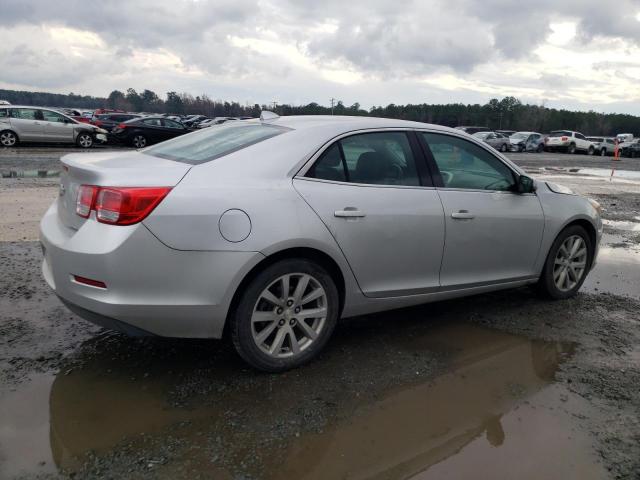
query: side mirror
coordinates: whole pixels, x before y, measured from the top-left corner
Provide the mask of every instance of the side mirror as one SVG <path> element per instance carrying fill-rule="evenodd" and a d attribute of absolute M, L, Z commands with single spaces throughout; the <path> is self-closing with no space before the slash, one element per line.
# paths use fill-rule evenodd
<path fill-rule="evenodd" d="M 524 175 L 518 176 L 517 185 L 517 193 L 533 193 L 535 190 L 535 184 L 533 179 Z"/>

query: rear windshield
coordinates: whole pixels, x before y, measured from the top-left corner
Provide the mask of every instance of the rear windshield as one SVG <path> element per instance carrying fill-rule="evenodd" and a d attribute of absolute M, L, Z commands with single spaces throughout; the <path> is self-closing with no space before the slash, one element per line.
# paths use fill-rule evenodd
<path fill-rule="evenodd" d="M 549 137 L 555 137 L 572 136 L 572 132 L 568 131 L 554 131 L 549 134 Z"/>
<path fill-rule="evenodd" d="M 207 162 L 289 131 L 289 128 L 259 123 L 233 122 L 211 127 L 203 130 L 178 137 L 143 150 L 142 153 L 184 163 L 195 165 Z"/>

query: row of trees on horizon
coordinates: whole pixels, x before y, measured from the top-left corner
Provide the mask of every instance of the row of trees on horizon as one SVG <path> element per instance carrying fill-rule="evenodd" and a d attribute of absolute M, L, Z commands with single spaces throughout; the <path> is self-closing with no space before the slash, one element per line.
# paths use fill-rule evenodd
<path fill-rule="evenodd" d="M 153 91 L 146 89 L 141 92 L 129 87 L 125 92 L 114 90 L 106 98 L 78 95 L 73 93 L 65 94 L 8 90 L 0 90 L 0 98 L 15 104 L 87 109 L 106 108 L 137 112 L 182 114 L 202 114 L 210 117 L 223 116 L 259 116 L 261 110 L 270 110 L 282 115 L 318 115 L 323 114 L 373 116 L 411 120 L 453 127 L 463 125 L 485 126 L 494 129 L 505 129 L 546 133 L 553 130 L 565 129 L 579 131 L 587 135 L 600 135 L 613 136 L 619 133 L 629 133 L 640 134 L 640 117 L 626 114 L 571 111 L 526 104 L 511 96 L 500 99 L 491 99 L 487 104 L 417 104 L 377 106 L 364 110 L 357 102 L 348 107 L 340 101 L 332 108 L 313 102 L 306 105 L 243 105 L 238 102 L 215 100 L 204 94 L 196 96 L 187 93 L 167 92 L 165 98 L 161 98 Z"/>

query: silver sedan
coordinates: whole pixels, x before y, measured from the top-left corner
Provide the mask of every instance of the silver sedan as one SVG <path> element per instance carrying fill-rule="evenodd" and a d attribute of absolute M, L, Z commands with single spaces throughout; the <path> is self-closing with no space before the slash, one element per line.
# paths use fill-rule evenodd
<path fill-rule="evenodd" d="M 43 276 L 69 309 L 94 323 L 133 335 L 220 338 L 227 332 L 241 356 L 259 370 L 280 371 L 301 365 L 317 355 L 330 338 L 338 319 L 441 300 L 533 284 L 552 299 L 569 298 L 577 292 L 595 261 L 602 230 L 598 204 L 555 184 L 534 180 L 494 149 L 461 131 L 427 124 L 377 118 L 310 116 L 281 117 L 264 111 L 261 119 L 229 123 L 192 133 L 136 152 L 65 155 L 59 196 L 41 221 L 41 239 L 44 253 Z"/>

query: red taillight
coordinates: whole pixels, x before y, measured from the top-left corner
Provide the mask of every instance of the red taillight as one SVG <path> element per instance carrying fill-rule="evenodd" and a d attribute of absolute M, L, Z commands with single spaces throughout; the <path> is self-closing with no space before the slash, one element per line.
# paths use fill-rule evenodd
<path fill-rule="evenodd" d="M 80 216 L 84 218 L 88 218 L 92 210 L 98 189 L 98 187 L 89 185 L 81 185 L 78 191 L 76 202 L 76 213 Z"/>
<path fill-rule="evenodd" d="M 77 275 L 73 275 L 73 280 L 77 283 L 78 283 L 95 287 L 105 289 L 107 288 L 105 283 L 101 281 L 97 280 L 95 280 L 80 276 Z"/>
<path fill-rule="evenodd" d="M 121 123 L 117 125 L 117 128 L 122 129 L 124 129 L 128 126 L 124 123 Z"/>
<path fill-rule="evenodd" d="M 139 222 L 148 216 L 170 191 L 172 187 L 102 187 L 82 185 L 78 191 L 76 214 L 88 219 L 92 210 L 96 210 L 96 217 L 99 222 L 116 225 L 131 225 Z"/>
<path fill-rule="evenodd" d="M 564 136 L 561 138 L 561 142 L 562 141 L 564 142 L 568 140 L 568 137 Z"/>

